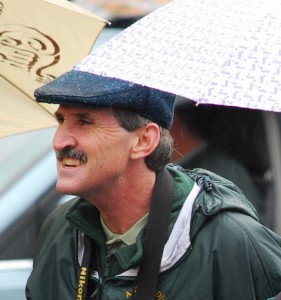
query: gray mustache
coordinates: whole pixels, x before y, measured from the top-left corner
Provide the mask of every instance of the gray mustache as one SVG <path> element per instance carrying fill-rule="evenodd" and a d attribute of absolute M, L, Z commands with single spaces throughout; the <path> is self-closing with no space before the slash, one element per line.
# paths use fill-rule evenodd
<path fill-rule="evenodd" d="M 76 151 L 75 149 L 70 148 L 66 148 L 61 151 L 56 153 L 56 156 L 59 161 L 61 161 L 65 158 L 70 159 L 77 159 L 83 161 L 85 163 L 87 162 L 87 158 L 86 154 L 80 151 Z"/>

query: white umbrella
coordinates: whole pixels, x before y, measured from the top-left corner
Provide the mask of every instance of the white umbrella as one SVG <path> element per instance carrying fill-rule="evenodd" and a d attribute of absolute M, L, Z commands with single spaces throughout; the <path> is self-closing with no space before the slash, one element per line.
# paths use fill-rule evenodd
<path fill-rule="evenodd" d="M 52 114 L 56 106 L 40 104 L 34 101 L 33 93 L 35 89 L 46 83 L 70 69 L 76 63 L 89 54 L 96 39 L 105 25 L 106 21 L 91 13 L 65 0 L 1 0 L 0 5 L 0 119 L 0 137 L 11 135 L 32 130 L 55 126 L 56 122 Z"/>
<path fill-rule="evenodd" d="M 74 69 L 111 77 L 122 79 L 173 93 L 193 100 L 199 103 L 207 103 L 252 108 L 275 111 L 281 111 L 281 83 L 280 78 L 281 56 L 281 2 L 276 0 L 175 0 L 151 13 L 129 27 L 74 67 Z"/>

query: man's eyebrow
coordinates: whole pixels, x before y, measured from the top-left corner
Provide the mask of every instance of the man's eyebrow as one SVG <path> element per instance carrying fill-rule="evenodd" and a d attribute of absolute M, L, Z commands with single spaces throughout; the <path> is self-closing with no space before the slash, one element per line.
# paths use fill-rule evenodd
<path fill-rule="evenodd" d="M 88 112 L 77 112 L 79 113 L 74 113 L 73 116 L 75 117 L 82 118 L 89 117 L 92 115 Z M 64 117 L 63 113 L 56 111 L 54 114 L 56 118 L 59 118 Z"/>
<path fill-rule="evenodd" d="M 76 116 L 81 118 L 82 116 L 82 118 L 86 117 L 90 117 L 90 113 L 88 112 L 80 112 L 75 114 Z"/>

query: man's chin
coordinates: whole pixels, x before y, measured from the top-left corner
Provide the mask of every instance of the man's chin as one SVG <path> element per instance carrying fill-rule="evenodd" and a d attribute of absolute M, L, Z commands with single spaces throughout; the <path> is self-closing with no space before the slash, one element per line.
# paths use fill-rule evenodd
<path fill-rule="evenodd" d="M 71 188 L 70 189 L 70 185 L 60 184 L 59 181 L 56 185 L 56 188 L 57 192 L 61 193 L 62 194 L 76 195 L 75 189 Z"/>

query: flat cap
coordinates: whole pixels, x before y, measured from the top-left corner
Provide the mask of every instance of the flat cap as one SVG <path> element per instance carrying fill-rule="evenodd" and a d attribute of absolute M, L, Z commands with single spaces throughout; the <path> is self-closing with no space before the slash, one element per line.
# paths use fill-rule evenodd
<path fill-rule="evenodd" d="M 175 95 L 166 92 L 141 85 L 128 82 L 123 80 L 97 75 L 82 71 L 72 70 L 58 77 L 49 83 L 35 90 L 35 97 L 37 102 L 51 103 L 69 105 L 77 105 L 99 107 L 116 107 L 129 109 L 165 128 L 169 129 L 172 125 L 175 101 Z"/>

